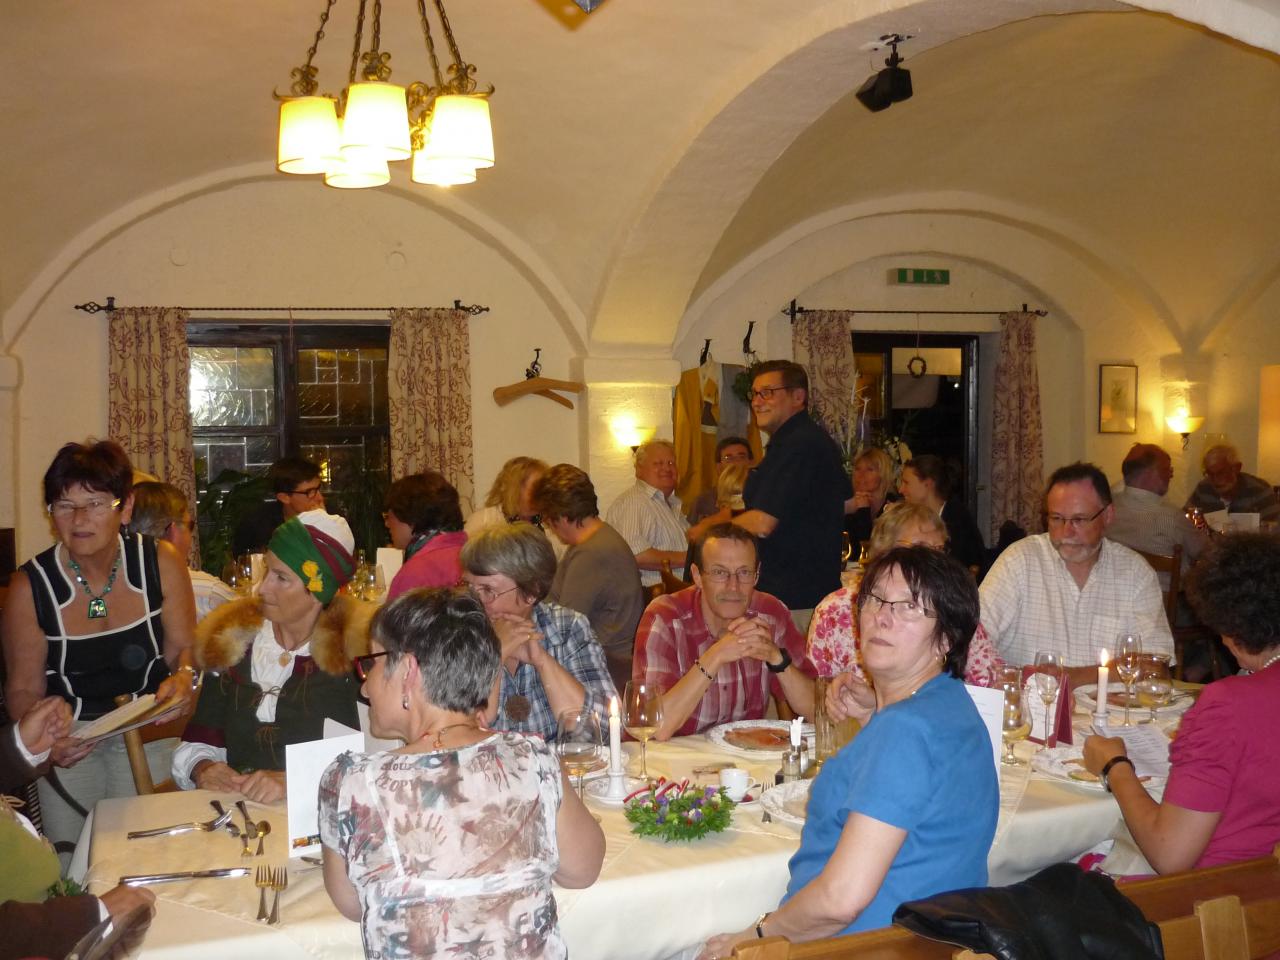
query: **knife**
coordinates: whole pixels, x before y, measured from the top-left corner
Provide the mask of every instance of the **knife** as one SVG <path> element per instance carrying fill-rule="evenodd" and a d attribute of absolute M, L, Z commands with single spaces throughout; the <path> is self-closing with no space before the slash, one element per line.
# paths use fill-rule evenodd
<path fill-rule="evenodd" d="M 245 877 L 249 874 L 251 868 L 245 867 L 228 868 L 198 871 L 175 872 L 144 875 L 123 876 L 119 878 L 119 883 L 123 885 L 140 885 L 173 882 L 194 879 Z"/>

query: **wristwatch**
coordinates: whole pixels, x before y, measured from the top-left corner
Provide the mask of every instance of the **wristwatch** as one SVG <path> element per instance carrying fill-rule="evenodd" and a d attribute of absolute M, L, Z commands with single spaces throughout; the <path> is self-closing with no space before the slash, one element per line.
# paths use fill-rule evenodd
<path fill-rule="evenodd" d="M 781 660 L 775 665 L 766 662 L 767 669 L 772 673 L 779 674 L 785 671 L 792 663 L 792 659 L 788 651 L 785 647 L 779 648 L 781 656 Z"/>
<path fill-rule="evenodd" d="M 177 669 L 176 673 L 184 671 L 189 671 L 191 675 L 191 690 L 196 691 L 200 689 L 202 678 L 202 673 L 189 664 L 184 664 Z"/>
<path fill-rule="evenodd" d="M 771 914 L 772 910 L 761 915 L 757 920 L 755 924 L 755 931 L 758 938 L 763 939 L 766 935 L 764 931 L 763 924 Z"/>
<path fill-rule="evenodd" d="M 1125 763 L 1134 769 L 1134 765 L 1131 759 L 1124 755 L 1119 755 L 1110 759 L 1102 768 L 1099 775 L 1102 783 L 1105 789 L 1108 793 L 1113 792 L 1109 782 L 1109 775 L 1112 769 L 1118 764 Z"/>

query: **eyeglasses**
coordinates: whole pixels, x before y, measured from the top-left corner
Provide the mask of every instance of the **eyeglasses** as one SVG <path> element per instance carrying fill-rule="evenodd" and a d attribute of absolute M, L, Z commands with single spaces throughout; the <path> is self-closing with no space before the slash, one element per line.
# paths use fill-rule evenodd
<path fill-rule="evenodd" d="M 750 584 L 757 582 L 760 572 L 759 568 L 742 568 L 735 571 L 731 571 L 723 568 L 713 567 L 702 574 L 703 578 L 715 584 L 722 585 L 732 579 L 740 583 Z"/>
<path fill-rule="evenodd" d="M 499 591 L 495 590 L 490 585 L 466 582 L 466 587 L 471 596 L 485 605 L 491 604 L 498 598 L 517 589 L 519 585 Z"/>
<path fill-rule="evenodd" d="M 1097 519 L 1106 508 L 1106 504 L 1093 515 L 1086 517 L 1065 517 L 1058 514 L 1048 514 L 1046 518 L 1049 525 L 1056 527 L 1063 527 L 1067 526 L 1080 527 Z"/>
<path fill-rule="evenodd" d="M 72 518 L 77 513 L 84 512 L 89 518 L 96 519 L 100 518 L 108 512 L 119 508 L 122 501 L 118 499 L 93 499 L 80 505 L 68 500 L 58 500 L 48 505 L 47 510 L 49 514 L 58 519 Z"/>
<path fill-rule="evenodd" d="M 751 390 L 749 395 L 750 399 L 769 400 L 776 392 L 789 390 L 787 386 L 777 386 L 775 387 L 766 387 Z"/>
<path fill-rule="evenodd" d="M 745 463 L 751 461 L 751 455 L 749 451 L 740 453 L 726 453 L 722 454 L 718 462 L 721 463 Z"/>
<path fill-rule="evenodd" d="M 289 495 L 300 496 L 310 500 L 318 499 L 322 494 L 322 484 L 317 483 L 313 486 L 306 487 L 291 491 Z"/>
<path fill-rule="evenodd" d="M 506 518 L 509 523 L 514 524 L 520 522 L 527 522 L 535 526 L 541 527 L 544 519 L 540 513 L 536 513 L 528 517 L 517 514 Z"/>
<path fill-rule="evenodd" d="M 359 656 L 353 658 L 352 662 L 354 670 L 359 680 L 364 681 L 368 679 L 368 677 L 379 658 L 388 656 L 389 651 L 382 651 Z"/>
<path fill-rule="evenodd" d="M 904 623 L 915 623 L 927 618 L 935 618 L 935 613 L 930 611 L 913 599 L 906 599 L 890 601 L 869 592 L 862 604 L 862 609 L 868 613 L 875 614 L 887 607 L 891 615 L 897 620 Z"/>

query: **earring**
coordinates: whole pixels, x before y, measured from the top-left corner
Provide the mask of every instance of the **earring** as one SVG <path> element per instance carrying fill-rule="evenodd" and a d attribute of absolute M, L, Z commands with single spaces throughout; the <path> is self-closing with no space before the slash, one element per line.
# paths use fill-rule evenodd
<path fill-rule="evenodd" d="M 408 711 L 410 706 L 408 696 L 403 694 L 402 699 L 402 710 Z"/>

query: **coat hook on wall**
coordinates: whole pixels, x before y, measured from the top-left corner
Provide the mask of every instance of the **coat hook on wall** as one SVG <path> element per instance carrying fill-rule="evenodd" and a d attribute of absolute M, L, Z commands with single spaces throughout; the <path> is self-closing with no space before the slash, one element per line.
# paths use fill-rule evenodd
<path fill-rule="evenodd" d="M 569 409 L 574 409 L 573 401 L 553 391 L 579 393 L 586 388 L 584 383 L 541 377 L 540 348 L 535 348 L 535 356 L 525 371 L 525 379 L 493 389 L 493 397 L 498 406 L 503 406 L 522 396 L 531 394 L 545 397 Z"/>
<path fill-rule="evenodd" d="M 704 346 L 702 349 L 700 354 L 699 365 L 702 365 L 706 363 L 710 355 L 710 348 L 712 341 L 711 337 L 704 340 Z"/>
<path fill-rule="evenodd" d="M 526 379 L 532 379 L 538 377 L 541 372 L 541 365 L 539 361 L 540 355 L 540 348 L 535 348 L 535 356 L 530 365 L 525 371 L 525 375 Z"/>

